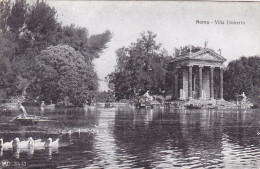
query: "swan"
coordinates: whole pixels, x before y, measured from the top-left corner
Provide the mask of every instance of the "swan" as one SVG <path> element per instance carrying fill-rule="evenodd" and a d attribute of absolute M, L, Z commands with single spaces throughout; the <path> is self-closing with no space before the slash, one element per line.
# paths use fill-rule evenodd
<path fill-rule="evenodd" d="M 0 157 L 3 156 L 3 147 L 1 147 L 0 150 Z"/>
<path fill-rule="evenodd" d="M 29 148 L 29 140 L 30 142 L 29 138 L 27 141 L 20 141 L 19 138 L 16 138 L 14 139 L 12 144 L 13 148 L 17 148 L 22 149 Z"/>
<path fill-rule="evenodd" d="M 4 150 L 9 149 L 13 148 L 12 147 L 13 140 L 10 142 L 6 142 L 4 143 L 2 138 L 0 138 L 0 148 L 3 148 Z"/>
<path fill-rule="evenodd" d="M 42 142 L 42 139 L 33 140 L 33 139 L 34 138 L 30 137 L 27 139 L 29 140 L 29 144 L 31 144 L 32 142 L 36 143 L 34 142 Z"/>
<path fill-rule="evenodd" d="M 41 142 L 43 140 L 41 139 L 36 139 L 38 140 L 34 140 L 34 142 Z"/>
<path fill-rule="evenodd" d="M 59 145 L 59 138 L 58 138 L 54 141 L 52 141 L 52 138 L 50 138 L 46 141 L 45 146 L 46 147 L 58 147 Z"/>
<path fill-rule="evenodd" d="M 44 149 L 45 145 L 45 142 L 42 142 L 41 139 L 35 140 L 34 141 L 32 137 L 30 137 L 28 138 L 29 142 L 30 143 L 28 143 L 30 147 L 31 147 L 36 150 L 39 149 Z"/>

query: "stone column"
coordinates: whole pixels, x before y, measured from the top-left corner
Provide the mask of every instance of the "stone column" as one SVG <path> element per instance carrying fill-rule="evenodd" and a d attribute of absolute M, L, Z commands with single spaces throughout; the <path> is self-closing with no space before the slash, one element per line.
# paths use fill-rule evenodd
<path fill-rule="evenodd" d="M 202 79 L 202 72 L 203 66 L 199 66 L 199 98 L 201 101 L 203 97 L 202 94 L 202 84 L 203 86 Z"/>
<path fill-rule="evenodd" d="M 189 65 L 189 70 L 188 74 L 189 72 L 188 77 L 188 95 L 190 101 L 192 98 L 192 65 Z"/>
<path fill-rule="evenodd" d="M 223 100 L 223 68 L 220 68 L 220 100 Z"/>
<path fill-rule="evenodd" d="M 213 100 L 214 100 L 214 67 L 210 67 L 210 99 Z"/>
<path fill-rule="evenodd" d="M 178 86 L 178 71 L 177 71 L 174 76 L 174 84 L 175 82 L 174 86 L 175 84 L 174 89 L 174 99 L 178 99 L 178 91 L 179 93 Z"/>

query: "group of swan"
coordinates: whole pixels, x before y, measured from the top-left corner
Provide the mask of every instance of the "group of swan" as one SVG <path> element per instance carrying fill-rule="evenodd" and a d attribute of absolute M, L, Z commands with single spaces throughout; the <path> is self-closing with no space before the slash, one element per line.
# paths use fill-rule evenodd
<path fill-rule="evenodd" d="M 15 139 L 9 142 L 4 142 L 2 138 L 0 138 L 0 148 L 3 148 L 4 150 L 11 149 L 23 149 L 30 148 L 32 147 L 36 149 L 47 148 L 55 148 L 59 146 L 59 138 L 54 141 L 52 141 L 52 138 L 48 138 L 47 141 L 42 141 L 41 139 L 35 140 L 34 141 L 32 137 L 29 137 L 28 140 L 24 141 L 20 141 L 20 139 L 19 138 L 15 138 Z"/>
<path fill-rule="evenodd" d="M 95 124 L 93 125 L 91 126 L 93 127 L 87 128 L 74 128 L 65 130 L 59 129 L 59 131 L 58 131 L 60 135 L 63 135 L 68 134 L 69 138 L 71 137 L 73 133 L 78 133 L 79 136 L 81 133 L 98 133 L 98 130 L 100 126 Z"/>

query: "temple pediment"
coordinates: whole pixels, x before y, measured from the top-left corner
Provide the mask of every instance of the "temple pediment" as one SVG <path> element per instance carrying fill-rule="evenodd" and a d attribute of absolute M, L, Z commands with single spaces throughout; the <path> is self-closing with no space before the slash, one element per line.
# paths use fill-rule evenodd
<path fill-rule="evenodd" d="M 221 56 L 213 51 L 206 50 L 208 51 L 200 51 L 193 54 L 192 54 L 190 58 L 195 60 L 199 60 L 212 61 L 223 62 L 227 60 Z"/>
<path fill-rule="evenodd" d="M 217 53 L 213 50 L 208 48 L 205 48 L 201 50 L 194 53 L 192 53 L 180 56 L 172 59 L 171 62 L 176 62 L 174 63 L 185 61 L 199 61 L 217 62 L 222 64 L 223 63 L 227 60 L 219 54 Z"/>

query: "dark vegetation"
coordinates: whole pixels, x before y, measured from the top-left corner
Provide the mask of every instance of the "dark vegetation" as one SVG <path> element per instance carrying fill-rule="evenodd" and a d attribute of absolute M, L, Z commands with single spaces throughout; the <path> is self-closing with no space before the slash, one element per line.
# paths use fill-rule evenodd
<path fill-rule="evenodd" d="M 224 98 L 227 100 L 236 100 L 237 97 L 244 92 L 248 98 L 254 105 L 259 107 L 260 105 L 260 57 L 258 56 L 253 56 L 251 57 L 241 57 L 240 59 L 236 60 L 230 62 L 224 72 Z"/>
<path fill-rule="evenodd" d="M 29 100 L 42 100 L 48 103 L 52 101 L 54 103 L 67 101 L 76 106 L 82 105 L 88 99 L 92 99 L 98 92 L 98 78 L 94 69 L 93 60 L 99 57 L 103 50 L 105 49 L 112 36 L 109 30 L 99 34 L 93 35 L 89 35 L 88 30 L 83 27 L 78 27 L 74 25 L 63 26 L 57 19 L 57 13 L 55 9 L 51 7 L 44 1 L 37 0 L 32 4 L 27 3 L 26 0 L 16 0 L 15 2 L 8 0 L 0 1 L 0 80 L 0 98 L 5 99 L 14 96 L 24 95 Z"/>

